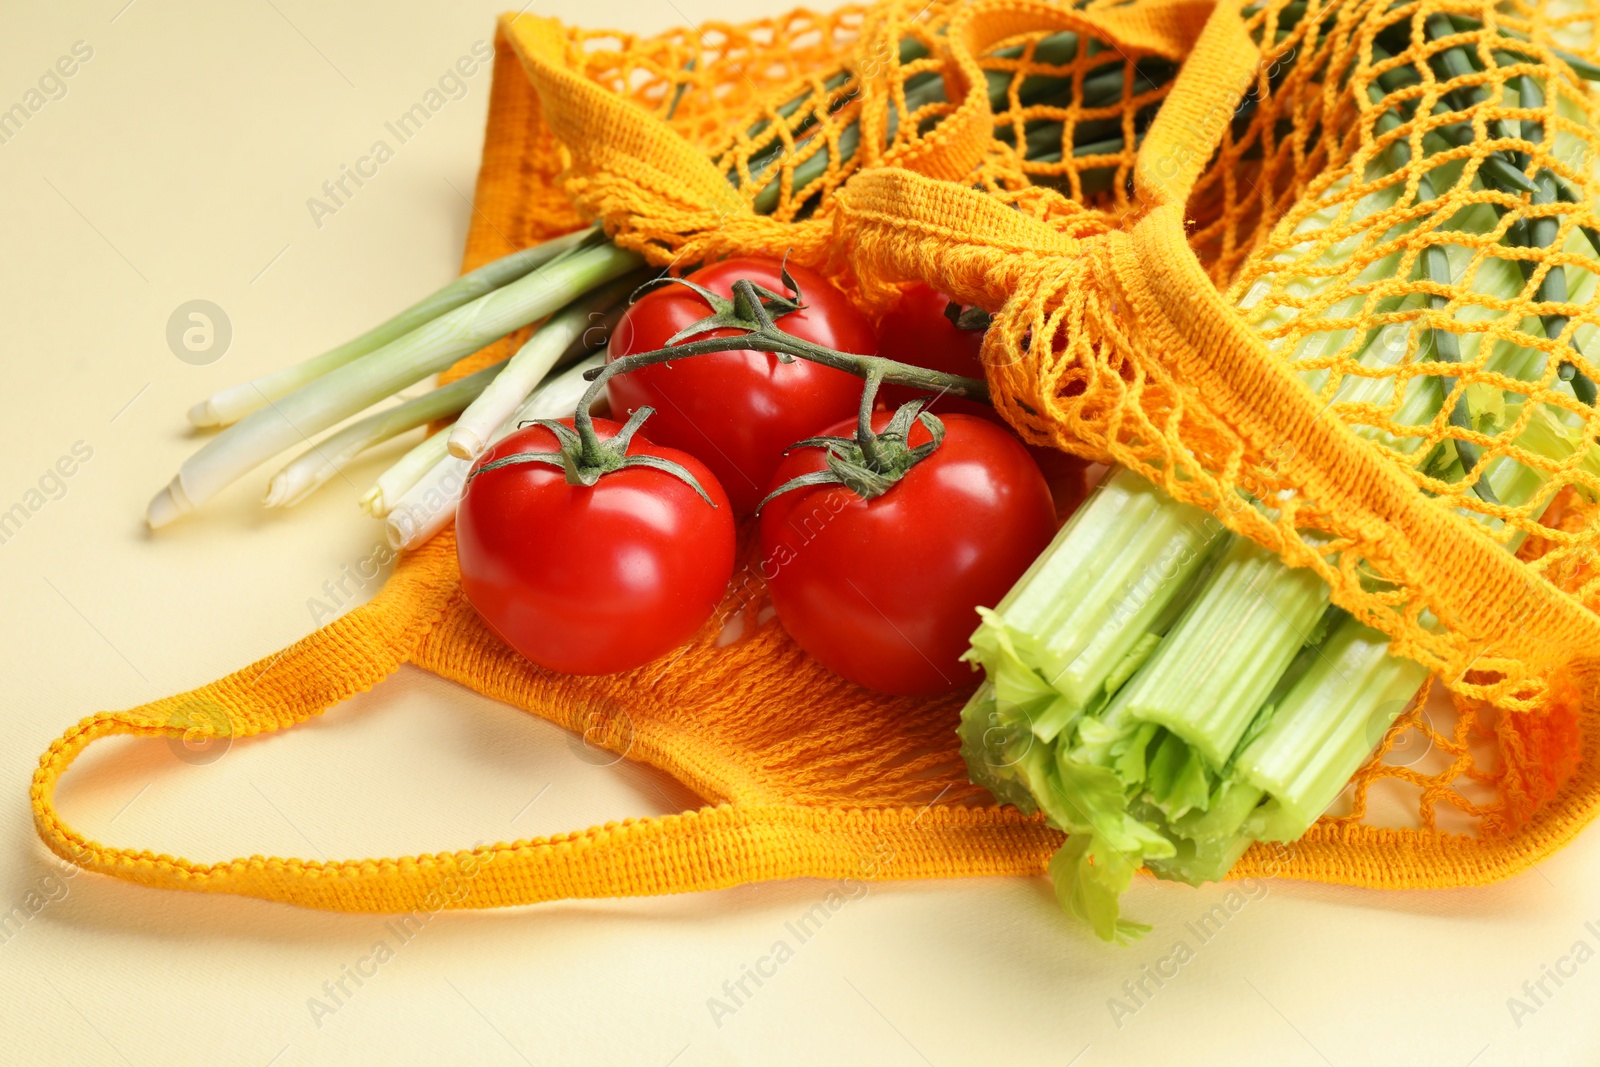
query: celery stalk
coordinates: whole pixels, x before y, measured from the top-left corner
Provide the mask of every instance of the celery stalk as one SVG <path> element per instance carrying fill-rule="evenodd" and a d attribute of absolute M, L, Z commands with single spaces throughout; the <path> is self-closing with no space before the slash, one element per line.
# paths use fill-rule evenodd
<path fill-rule="evenodd" d="M 1230 548 L 1224 563 L 1197 597 L 1182 622 L 1136 680 L 1129 695 L 1142 719 L 1163 724 L 1193 745 L 1216 767 L 1224 763 L 1328 604 L 1329 589 L 1313 572 L 1287 569 L 1274 555 L 1253 545 L 1238 544 Z M 1414 377 L 1392 418 L 1397 426 L 1424 425 L 1437 416 L 1445 400 L 1439 376 Z M 1522 286 L 1521 274 L 1510 261 L 1487 256 L 1473 273 L 1470 291 L 1494 300 L 1510 299 Z M 1544 361 L 1540 352 L 1500 341 L 1484 362 L 1487 369 L 1515 377 L 1536 377 Z M 1334 401 L 1378 403 L 1395 389 L 1392 379 L 1346 375 L 1334 392 Z M 1403 451 L 1414 451 L 1422 437 L 1391 434 L 1380 428 L 1363 424 L 1356 431 Z M 1474 207 L 1459 213 L 1456 221 L 1465 232 L 1486 232 L 1495 222 L 1488 208 Z M 1468 248 L 1444 245 L 1452 276 L 1463 276 L 1471 256 Z M 1461 338 L 1460 361 L 1476 361 L 1483 333 L 1470 331 Z M 1358 359 L 1370 367 L 1392 356 L 1374 336 Z M 1460 309 L 1460 321 L 1485 321 L 1494 316 L 1484 305 L 1470 304 Z"/>
<path fill-rule="evenodd" d="M 1221 538 L 1222 526 L 1203 510 L 1174 502 L 1166 493 L 1129 471 L 1118 470 L 1085 502 L 1007 596 L 992 610 L 979 608 L 982 621 L 968 656 L 1009 677 L 1000 662 L 1030 664 L 1019 678 L 1034 670 L 1059 698 L 1037 709 L 1029 724 L 1046 742 L 1105 694 L 1106 682 L 1147 634 L 1164 631 L 1169 607 L 1191 588 Z"/>
<path fill-rule="evenodd" d="M 1275 710 L 1260 735 L 1236 757 L 1234 770 L 1238 777 L 1273 798 L 1255 817 L 1249 837 L 1270 840 L 1293 840 L 1301 836 L 1337 797 L 1426 679 L 1427 670 L 1413 661 L 1388 655 L 1388 637 L 1353 619 L 1345 619 L 1307 660 L 1308 668 Z"/>
<path fill-rule="evenodd" d="M 1189 743 L 1216 767 L 1225 763 L 1261 706 L 1261 701 L 1285 670 L 1327 606 L 1330 590 L 1314 571 L 1287 568 L 1273 553 L 1246 539 L 1235 536 L 1209 580 L 1165 641 L 1124 691 L 1129 711 L 1141 721 L 1160 724 Z"/>
<path fill-rule="evenodd" d="M 1425 680 L 1427 671 L 1412 661 L 1389 655 L 1387 637 L 1353 619 L 1348 619 L 1334 630 L 1270 716 L 1261 732 L 1236 758 L 1235 773 L 1275 798 L 1257 815 L 1250 835 L 1265 840 L 1293 840 L 1302 834 L 1337 796 Z M 1600 447 L 1585 447 L 1583 430 L 1566 426 L 1541 404 L 1515 442 L 1530 453 L 1571 464 L 1594 485 L 1600 485 Z M 1498 499 L 1510 506 L 1524 506 L 1549 485 L 1550 476 L 1507 456 L 1492 461 L 1485 475 Z M 1520 412 L 1513 405 L 1506 422 L 1515 423 Z M 1507 545 L 1514 549 L 1520 536 Z"/>

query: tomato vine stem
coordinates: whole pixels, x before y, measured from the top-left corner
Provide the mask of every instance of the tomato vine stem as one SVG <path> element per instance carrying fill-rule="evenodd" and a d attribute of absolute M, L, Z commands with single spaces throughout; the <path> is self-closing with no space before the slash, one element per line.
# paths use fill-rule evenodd
<path fill-rule="evenodd" d="M 795 298 L 780 297 L 744 278 L 734 283 L 731 301 L 682 279 L 667 279 L 694 287 L 710 304 L 714 313 L 678 333 L 665 348 L 623 357 L 586 373 L 593 383 L 580 405 L 592 402 L 609 378 L 651 365 L 710 353 L 749 350 L 773 353 L 786 363 L 797 357 L 866 378 L 876 370 L 882 384 L 898 385 L 936 393 L 988 402 L 988 385 L 982 380 L 918 367 L 880 356 L 841 352 L 800 338 L 781 330 L 771 312 L 775 305 L 781 315 L 802 308 L 798 288 L 785 272 L 785 283 L 797 294 Z M 736 335 L 679 340 L 719 329 L 738 330 Z"/>
<path fill-rule="evenodd" d="M 569 484 L 593 485 L 601 475 L 622 467 L 648 465 L 683 479 L 710 503 L 705 491 L 685 468 L 667 461 L 625 456 L 627 441 L 653 411 L 649 406 L 638 409 L 615 438 L 600 441 L 589 410 L 610 378 L 652 365 L 719 352 L 756 350 L 773 354 L 786 364 L 797 358 L 851 373 L 865 380 L 855 438 L 809 438 L 790 447 L 827 447 L 830 469 L 785 484 L 766 499 L 804 484 L 845 484 L 867 500 L 882 494 L 944 439 L 943 422 L 923 410 L 929 401 L 918 399 L 900 407 L 882 432 L 872 431 L 872 414 L 877 392 L 885 383 L 987 402 L 989 389 L 983 380 L 926 369 L 879 356 L 843 352 L 794 336 L 778 327 L 778 318 L 806 307 L 798 285 L 786 269 L 781 274 L 787 294 L 776 293 L 744 278 L 733 282 L 731 297 L 725 297 L 685 278 L 669 277 L 647 285 L 681 284 L 690 287 L 706 301 L 711 313 L 673 336 L 663 348 L 622 357 L 584 374 L 591 383 L 576 408 L 570 428 L 560 423 L 541 421 L 560 440 L 559 452 L 525 453 L 504 457 L 482 467 L 476 473 L 519 462 L 539 462 L 563 467 Z M 905 441 L 914 421 L 929 430 L 932 440 L 912 449 Z M 723 337 L 700 336 L 719 330 L 735 331 Z"/>
<path fill-rule="evenodd" d="M 836 485 L 848 488 L 864 500 L 876 499 L 898 483 L 912 468 L 939 448 L 945 437 L 944 422 L 924 409 L 930 401 L 919 397 L 899 407 L 881 432 L 872 429 L 872 417 L 878 388 L 883 378 L 876 368 L 867 375 L 854 437 L 816 436 L 791 444 L 786 453 L 802 448 L 821 448 L 827 450 L 826 469 L 815 471 L 788 480 L 768 494 L 757 506 L 757 512 L 775 497 L 805 487 Z M 913 423 L 921 423 L 929 432 L 930 440 L 913 448 L 908 442 Z"/>

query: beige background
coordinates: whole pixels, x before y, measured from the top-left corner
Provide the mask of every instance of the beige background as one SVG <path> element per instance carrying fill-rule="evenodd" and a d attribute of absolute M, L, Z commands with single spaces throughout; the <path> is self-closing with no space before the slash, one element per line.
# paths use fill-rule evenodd
<path fill-rule="evenodd" d="M 0 20 L 0 107 L 8 107 L 80 40 L 94 55 L 0 152 L 0 341 L 7 381 L 0 398 L 0 510 L 20 500 L 79 441 L 94 454 L 0 551 L 0 668 L 8 723 L 0 750 L 0 912 L 48 897 L 40 912 L 0 943 L 0 1059 L 21 1063 L 599 1062 L 640 1064 L 897 1063 L 1526 1064 L 1600 1061 L 1600 962 L 1587 961 L 1519 1028 L 1506 1001 L 1583 941 L 1600 948 L 1600 832 L 1591 831 L 1540 870 L 1491 889 L 1383 894 L 1283 882 L 1264 887 L 1205 945 L 1185 930 L 1225 894 L 1141 881 L 1128 905 L 1156 931 L 1130 950 L 1104 947 L 1061 919 L 1041 879 L 881 885 L 837 913 L 735 1014 L 715 1022 L 707 1006 L 830 888 L 821 882 L 757 886 L 687 898 L 566 904 L 436 918 L 332 1014 L 316 1020 L 306 1003 L 386 936 L 383 917 L 318 914 L 259 902 L 154 892 L 86 874 L 66 880 L 32 834 L 25 788 L 40 751 L 77 717 L 191 687 L 274 651 L 312 628 L 308 600 L 372 552 L 380 533 L 353 505 L 378 459 L 286 515 L 256 508 L 267 471 L 157 539 L 141 531 L 143 505 L 194 446 L 181 416 L 198 396 L 341 341 L 450 278 L 464 237 L 489 84 L 483 72 L 339 212 L 316 227 L 304 203 L 491 29 L 498 2 L 327 5 L 298 0 L 147 0 L 45 5 L 6 0 Z M 333 857 L 406 853 L 551 832 L 693 804 L 676 786 L 626 764 L 607 768 L 556 728 L 409 670 L 308 727 L 233 749 L 205 767 L 180 760 L 161 742 L 103 746 L 82 762 L 61 792 L 66 813 L 101 840 L 211 859 L 255 852 Z M 643 31 L 753 9 L 721 0 L 540 0 L 538 12 Z M 209 367 L 180 363 L 164 343 L 168 314 L 194 297 L 222 305 L 235 330 L 227 355 Z M 1182 937 L 1195 957 L 1119 1027 L 1107 1003 Z"/>

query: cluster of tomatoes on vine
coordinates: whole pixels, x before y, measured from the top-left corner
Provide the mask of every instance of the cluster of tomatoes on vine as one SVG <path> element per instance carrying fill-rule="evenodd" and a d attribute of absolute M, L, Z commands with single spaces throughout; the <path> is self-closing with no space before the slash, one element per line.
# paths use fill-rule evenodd
<path fill-rule="evenodd" d="M 639 667 L 691 640 L 722 602 L 735 566 L 736 522 L 757 515 L 763 575 L 781 626 L 813 657 L 848 680 L 888 694 L 927 695 L 970 686 L 973 672 L 960 661 L 981 606 L 995 605 L 1054 535 L 1057 515 L 1082 496 L 1082 466 L 1059 453 L 1028 449 L 988 406 L 979 353 L 984 315 L 960 311 L 926 285 L 909 289 L 876 329 L 834 284 L 815 272 L 762 259 L 736 257 L 648 289 L 628 307 L 612 334 L 607 360 L 573 418 L 529 424 L 492 447 L 474 463 L 458 514 L 457 540 L 464 592 L 488 625 L 513 648 L 544 668 L 574 674 L 606 674 Z M 621 423 L 588 414 L 602 393 Z"/>

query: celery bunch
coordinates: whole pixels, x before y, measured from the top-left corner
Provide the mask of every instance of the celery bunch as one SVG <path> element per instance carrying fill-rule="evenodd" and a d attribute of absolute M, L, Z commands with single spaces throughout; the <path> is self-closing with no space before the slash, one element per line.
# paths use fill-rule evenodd
<path fill-rule="evenodd" d="M 1390 655 L 1386 637 L 1330 605 L 1330 589 L 1311 571 L 1289 569 L 1275 556 L 1127 470 L 1115 470 L 996 609 L 984 610 L 969 655 L 987 677 L 963 711 L 960 734 L 971 777 L 1001 800 L 1037 812 L 1070 835 L 1049 866 L 1061 905 L 1107 940 L 1134 938 L 1148 928 L 1122 918 L 1118 901 L 1138 869 L 1194 884 L 1221 878 L 1254 841 L 1295 841 L 1331 805 L 1426 679 L 1421 665 Z M 1574 413 L 1542 405 L 1524 421 L 1521 394 L 1478 384 L 1462 390 L 1448 373 L 1409 377 L 1392 422 L 1423 427 L 1444 414 L 1452 425 L 1492 435 L 1515 432 L 1518 447 L 1600 476 L 1600 453 Z M 1532 262 L 1478 254 L 1467 246 L 1435 241 L 1418 260 L 1419 277 L 1447 286 L 1471 279 L 1455 318 L 1465 324 L 1492 319 L 1529 284 Z M 1468 179 L 1539 204 L 1573 199 L 1547 170 L 1525 175 L 1526 158 L 1499 151 L 1469 179 L 1457 158 L 1430 165 L 1410 193 L 1397 181 L 1359 199 L 1352 221 L 1379 216 L 1410 194 L 1422 203 Z M 1486 500 L 1516 507 L 1547 498 L 1549 475 L 1504 456 L 1486 462 L 1470 443 L 1449 438 L 1419 460 L 1436 477 L 1465 483 Z M 1511 379 L 1540 380 L 1550 357 L 1502 339 L 1483 353 L 1484 331 L 1423 330 L 1414 358 L 1473 364 Z M 1322 312 L 1330 319 L 1444 307 L 1444 297 L 1418 293 L 1368 307 L 1368 296 L 1352 290 Z M 1595 272 L 1557 267 L 1538 286 L 1539 300 L 1586 302 L 1595 292 Z M 1393 377 L 1345 375 L 1331 394 L 1334 402 L 1385 404 L 1393 396 Z M 1488 234 L 1500 228 L 1505 208 L 1479 204 L 1459 210 L 1434 233 Z M 1347 329 L 1312 334 L 1284 356 L 1295 363 L 1344 349 L 1355 335 Z M 1542 218 L 1518 220 L 1504 230 L 1504 243 L 1549 247 L 1559 227 Z M 1393 275 L 1400 265 L 1399 236 L 1420 222 L 1414 218 L 1379 235 L 1397 249 L 1362 270 L 1357 285 Z M 1433 126 L 1422 142 L 1429 154 L 1457 149 L 1474 135 L 1469 122 Z M 1397 359 L 1383 330 L 1359 338 L 1357 361 L 1377 371 Z M 1563 360 L 1556 388 L 1592 404 L 1595 385 L 1571 362 Z M 1327 297 L 1338 271 L 1315 272 L 1290 286 L 1295 298 Z M 1542 106 L 1544 90 L 1534 78 L 1514 78 L 1506 103 Z M 1368 178 L 1409 165 L 1411 145 L 1393 141 Z M 1423 439 L 1364 427 L 1358 431 L 1400 452 L 1414 452 Z M 1562 336 L 1568 320 L 1549 314 L 1518 324 L 1529 335 Z M 1371 90 L 1375 104 L 1419 76 L 1399 66 Z M 1325 249 L 1317 267 L 1336 266 L 1360 245 L 1360 234 Z M 1600 249 L 1595 236 L 1574 231 L 1563 251 L 1592 259 Z M 1594 330 L 1567 332 L 1573 349 L 1594 356 Z M 1301 228 L 1311 234 L 1335 222 L 1337 203 Z M 1439 111 L 1463 111 L 1478 99 L 1448 93 Z M 1434 59 L 1449 77 L 1464 59 L 1448 48 Z M 1326 390 L 1327 370 L 1306 370 L 1308 387 Z M 1401 122 L 1399 108 L 1380 112 L 1380 133 Z M 1283 321 L 1276 312 L 1252 317 L 1263 331 Z M 1556 149 L 1580 147 L 1571 133 L 1557 130 Z M 1545 136 L 1537 123 L 1525 122 L 1522 136 L 1536 142 Z M 1245 315 L 1263 294 L 1260 287 L 1240 301 Z M 1458 31 L 1448 20 L 1428 30 L 1437 37 Z M 1388 57 L 1381 43 L 1372 45 L 1374 64 Z"/>
<path fill-rule="evenodd" d="M 1074 516 L 1024 578 L 993 611 L 985 608 L 968 657 L 982 665 L 987 678 L 963 710 L 960 737 L 972 780 L 1027 812 L 1039 811 L 1070 836 L 1050 866 L 1062 906 L 1108 940 L 1135 937 L 1148 928 L 1121 918 L 1118 900 L 1141 865 L 1159 876 L 1195 884 L 1222 878 L 1254 841 L 1294 841 L 1331 805 L 1423 683 L 1427 672 L 1413 661 L 1389 655 L 1387 637 L 1328 604 L 1329 589 L 1313 572 L 1287 568 L 1270 553 L 1127 470 L 1118 469 Z M 1577 430 L 1541 409 L 1516 439 L 1521 448 L 1556 460 L 1583 452 L 1581 467 L 1600 479 L 1600 451 Z M 1503 457 L 1484 476 L 1501 501 L 1513 506 L 1528 502 L 1545 486 L 1541 473 Z M 1504 420 L 1517 422 L 1517 405 L 1507 403 Z"/>

